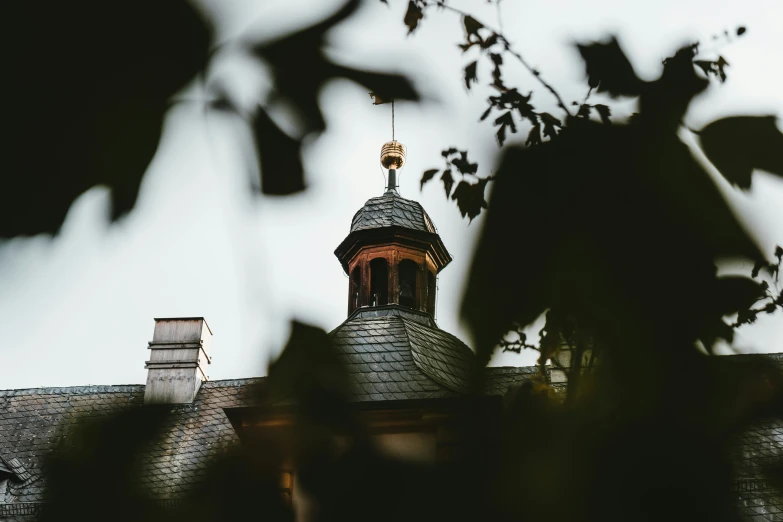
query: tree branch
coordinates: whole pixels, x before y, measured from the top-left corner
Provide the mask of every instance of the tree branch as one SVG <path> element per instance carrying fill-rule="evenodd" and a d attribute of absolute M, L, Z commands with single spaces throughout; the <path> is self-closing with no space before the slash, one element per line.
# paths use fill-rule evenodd
<path fill-rule="evenodd" d="M 483 27 L 497 35 L 503 42 L 504 50 L 516 58 L 530 74 L 534 76 L 538 82 L 554 96 L 557 101 L 558 106 L 569 116 L 573 116 L 560 96 L 554 88 L 549 83 L 544 80 L 539 71 L 534 68 L 524 59 L 520 53 L 512 49 L 511 45 L 507 38 L 502 34 L 502 30 L 497 30 L 487 25 L 482 23 Z M 422 2 L 423 6 L 434 5 L 460 15 L 460 16 L 473 18 L 470 14 L 446 4 L 444 0 L 436 0 L 433 5 L 426 2 Z"/>

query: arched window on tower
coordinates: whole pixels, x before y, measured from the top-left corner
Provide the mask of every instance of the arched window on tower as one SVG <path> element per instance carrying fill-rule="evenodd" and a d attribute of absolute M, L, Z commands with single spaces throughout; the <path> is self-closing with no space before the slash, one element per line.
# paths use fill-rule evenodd
<path fill-rule="evenodd" d="M 349 314 L 359 308 L 361 283 L 361 266 L 356 266 L 353 270 L 350 277 Z"/>
<path fill-rule="evenodd" d="M 388 265 L 386 260 L 382 258 L 375 258 L 370 263 L 370 306 L 378 306 L 388 304 Z"/>
<path fill-rule="evenodd" d="M 434 318 L 435 314 L 435 304 L 436 284 L 436 280 L 435 276 L 432 271 L 427 271 L 427 310 Z"/>
<path fill-rule="evenodd" d="M 399 304 L 411 308 L 416 308 L 416 278 L 418 267 L 414 261 L 405 259 L 399 263 Z"/>

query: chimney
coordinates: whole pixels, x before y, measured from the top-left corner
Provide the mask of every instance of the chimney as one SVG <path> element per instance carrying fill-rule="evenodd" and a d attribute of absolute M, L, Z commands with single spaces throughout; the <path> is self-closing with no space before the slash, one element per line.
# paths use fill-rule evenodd
<path fill-rule="evenodd" d="M 151 352 L 150 360 L 146 362 L 145 367 L 148 371 L 144 400 L 144 404 L 179 404 L 192 403 L 203 381 L 208 380 L 206 373 L 206 366 L 211 363 L 209 349 L 212 333 L 203 317 L 189 318 L 156 318 L 153 339 L 148 345 Z"/>

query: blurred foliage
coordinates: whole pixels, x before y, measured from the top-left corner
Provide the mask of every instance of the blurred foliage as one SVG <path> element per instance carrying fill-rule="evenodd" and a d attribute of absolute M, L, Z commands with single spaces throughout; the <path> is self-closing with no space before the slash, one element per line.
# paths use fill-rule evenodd
<path fill-rule="evenodd" d="M 131 2 L 1 2 L 0 7 L 2 60 L 5 71 L 0 93 L 3 109 L 4 204 L 0 206 L 0 238 L 57 232 L 73 200 L 94 185 L 110 186 L 113 220 L 134 207 L 142 177 L 158 146 L 163 120 L 173 95 L 191 81 L 206 63 L 211 31 L 186 2 L 143 0 Z"/>
<path fill-rule="evenodd" d="M 161 1 L 107 2 L 88 0 L 76 2 L 48 2 L 43 6 L 28 2 L 0 2 L 0 17 L 3 21 L 2 42 L 7 80 L 2 83 L 3 125 L 9 138 L 3 142 L 5 193 L 11 196 L 0 208 L 0 238 L 58 232 L 72 201 L 91 187 L 103 184 L 111 189 L 111 218 L 116 219 L 133 209 L 144 172 L 156 152 L 165 115 L 172 103 L 182 103 L 173 96 L 197 79 L 207 96 L 203 102 L 207 110 L 231 111 L 245 119 L 256 144 L 263 193 L 283 196 L 304 189 L 304 174 L 300 157 L 302 138 L 326 129 L 316 96 L 326 81 L 342 77 L 358 82 L 387 99 L 418 100 L 418 94 L 409 81 L 402 76 L 346 67 L 332 62 L 323 54 L 325 33 L 356 11 L 360 0 L 348 0 L 336 13 L 317 24 L 272 42 L 258 42 L 256 37 L 243 35 L 238 46 L 267 63 L 273 72 L 274 85 L 269 107 L 259 107 L 250 116 L 242 112 L 219 79 L 210 78 L 205 72 L 218 54 L 211 46 L 211 29 L 185 0 Z M 295 110 L 305 126 L 300 136 L 288 136 L 266 112 L 282 101 Z"/>
<path fill-rule="evenodd" d="M 505 349 L 529 348 L 520 329 L 547 314 L 539 345 L 541 375 L 509 390 L 501 405 L 475 391 L 453 413 L 462 456 L 435 464 L 415 464 L 377 452 L 349 397 L 345 372 L 324 331 L 296 323 L 287 347 L 255 394 L 257 412 L 294 411 L 293 421 L 278 429 L 246 431 L 242 444 L 213 461 L 203 483 L 177 505 L 165 507 L 138 483 L 146 450 L 170 423 L 171 409 L 146 407 L 119 412 L 106 419 L 77 422 L 47 465 L 46 519 L 117 520 L 292 520 L 295 514 L 280 491 L 280 470 L 290 465 L 311 502 L 311 520 L 585 520 L 738 520 L 730 455 L 734 437 L 756 421 L 782 414 L 780 367 L 763 357 L 716 357 L 708 354 L 719 340 L 733 341 L 734 328 L 783 306 L 778 278 L 783 250 L 776 251 L 776 262 L 766 260 L 727 207 L 705 169 L 678 135 L 690 101 L 705 90 L 711 77 L 724 82 L 726 60 L 699 58 L 697 45 L 687 45 L 663 63 L 659 80 L 643 82 L 615 39 L 578 46 L 586 67 L 588 94 L 573 113 L 554 90 L 497 31 L 440 1 L 409 0 L 403 22 L 410 34 L 419 29 L 428 9 L 438 7 L 458 13 L 465 31 L 464 52 L 480 52 L 459 78 L 470 89 L 479 81 L 477 60 L 490 60 L 494 94 L 482 119 L 494 112 L 499 146 L 523 124 L 531 126 L 526 145 L 506 147 L 496 174 L 481 178 L 467 151 L 454 147 L 443 150 L 444 168 L 425 171 L 421 186 L 437 176 L 464 216 L 473 219 L 487 208 L 463 303 L 463 314 L 474 335 L 477 371 L 484 367 L 498 344 Z M 122 13 L 115 4 L 57 4 L 53 23 L 23 3 L 3 3 L 6 47 L 13 73 L 4 99 L 10 116 L 2 123 L 11 129 L 9 182 L 17 203 L 4 207 L 2 237 L 56 231 L 72 199 L 97 182 L 112 186 L 115 217 L 133 206 L 140 178 L 156 147 L 160 125 L 171 96 L 204 67 L 208 49 L 208 27 L 181 3 L 135 3 Z M 353 13 L 359 2 L 350 1 L 323 22 L 270 43 L 250 42 L 246 47 L 273 70 L 276 95 L 293 103 L 305 123 L 302 137 L 286 135 L 262 107 L 247 120 L 256 133 L 265 193 L 286 194 L 304 188 L 300 151 L 303 136 L 326 128 L 316 98 L 322 83 L 340 76 L 365 84 L 384 99 L 417 99 L 408 79 L 333 65 L 322 52 L 325 32 Z M 748 189 L 756 167 L 781 176 L 780 133 L 773 117 L 738 116 L 719 120 L 696 132 L 706 157 L 733 184 Z M 503 83 L 502 66 L 515 59 L 556 99 L 562 117 L 535 110 L 529 95 Z M 588 103 L 591 91 L 638 98 L 639 113 L 627 122 L 612 120 L 609 106 Z M 758 262 L 750 277 L 717 277 L 716 260 L 741 257 Z M 544 379 L 565 347 L 572 354 L 566 392 Z M 219 89 L 212 108 L 242 113 Z M 95 13 L 104 13 L 110 24 L 89 23 Z M 783 466 L 772 465 L 768 475 L 779 481 Z M 495 181 L 488 206 L 483 195 L 489 181 Z M 481 372 L 475 371 L 474 390 L 481 390 Z"/>

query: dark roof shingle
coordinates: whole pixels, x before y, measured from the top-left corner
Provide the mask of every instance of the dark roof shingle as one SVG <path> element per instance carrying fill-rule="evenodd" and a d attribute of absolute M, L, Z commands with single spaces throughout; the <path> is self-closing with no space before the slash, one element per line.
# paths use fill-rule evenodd
<path fill-rule="evenodd" d="M 396 226 L 424 232 L 437 233 L 434 225 L 422 206 L 417 202 L 403 198 L 393 191 L 387 191 L 383 196 L 372 198 L 354 215 L 351 225 L 351 232 L 362 230 L 382 228 Z"/>

